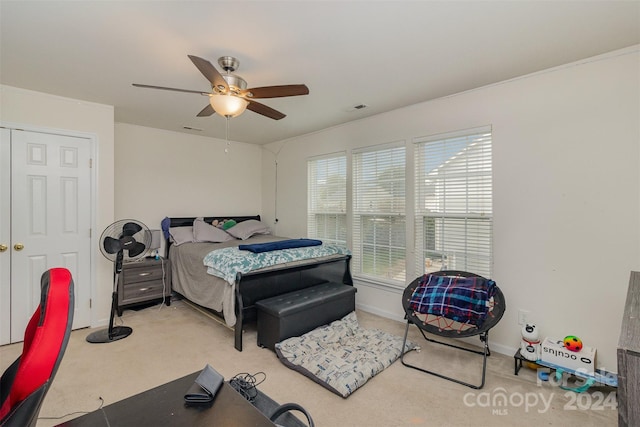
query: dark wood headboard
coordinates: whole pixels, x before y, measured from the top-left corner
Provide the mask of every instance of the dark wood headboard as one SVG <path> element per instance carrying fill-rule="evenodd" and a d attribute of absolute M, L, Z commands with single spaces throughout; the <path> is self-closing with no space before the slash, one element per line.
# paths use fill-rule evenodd
<path fill-rule="evenodd" d="M 219 221 L 232 219 L 236 221 L 237 223 L 252 219 L 260 221 L 261 218 L 260 215 L 256 215 L 252 216 L 216 216 L 204 217 L 204 222 L 210 223 L 215 220 Z M 177 227 L 192 226 L 194 221 L 198 217 L 170 217 L 170 227 Z M 168 259 L 169 253 L 169 249 L 172 243 L 171 243 L 170 239 L 165 239 L 165 258 Z"/>

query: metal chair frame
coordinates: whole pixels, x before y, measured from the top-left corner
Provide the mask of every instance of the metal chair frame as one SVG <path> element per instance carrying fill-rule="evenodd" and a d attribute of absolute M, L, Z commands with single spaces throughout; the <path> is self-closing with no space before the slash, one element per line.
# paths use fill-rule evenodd
<path fill-rule="evenodd" d="M 479 328 L 473 327 L 464 330 L 446 329 L 440 329 L 435 326 L 423 322 L 409 306 L 411 297 L 422 277 L 418 277 L 411 283 L 407 287 L 403 293 L 403 306 L 407 321 L 402 348 L 405 348 L 409 330 L 411 324 L 415 324 L 426 341 L 462 350 L 483 356 L 481 384 L 472 384 L 450 376 L 423 368 L 405 361 L 405 356 L 410 350 L 401 354 L 401 363 L 405 366 L 475 389 L 481 389 L 485 383 L 487 358 L 490 354 L 489 341 L 489 330 L 495 326 L 501 319 L 506 309 L 506 304 L 503 293 L 496 284 L 493 300 L 493 309 Z M 426 336 L 425 331 L 434 335 L 447 338 L 464 338 L 478 335 L 483 345 L 481 350 L 476 350 L 441 341 L 435 340 Z M 437 276 L 460 277 L 468 278 L 472 277 L 483 278 L 477 274 L 455 270 L 447 270 L 431 273 Z"/>

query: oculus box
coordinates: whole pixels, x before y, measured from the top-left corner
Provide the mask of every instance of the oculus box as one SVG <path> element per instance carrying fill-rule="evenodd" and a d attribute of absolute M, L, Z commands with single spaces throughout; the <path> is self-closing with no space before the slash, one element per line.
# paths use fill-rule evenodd
<path fill-rule="evenodd" d="M 558 340 L 547 337 L 542 343 L 541 347 L 541 361 L 548 364 L 554 365 L 559 367 L 576 371 L 579 370 L 585 373 L 593 374 L 595 370 L 596 358 L 596 349 L 587 346 L 583 346 L 582 350 L 578 352 L 574 352 L 566 349 L 562 339 Z"/>

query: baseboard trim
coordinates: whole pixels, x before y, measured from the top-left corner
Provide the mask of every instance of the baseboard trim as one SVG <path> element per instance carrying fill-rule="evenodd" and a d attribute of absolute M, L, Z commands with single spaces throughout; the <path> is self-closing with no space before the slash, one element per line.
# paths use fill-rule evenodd
<path fill-rule="evenodd" d="M 389 319 L 398 321 L 404 323 L 405 321 L 404 316 L 398 316 L 397 314 L 388 312 L 372 306 L 363 304 L 356 304 L 356 308 L 363 311 Z M 517 347 L 508 346 L 489 340 L 489 347 L 491 351 L 508 356 L 513 356 L 517 350 Z M 478 336 L 475 337 L 461 338 L 461 341 L 472 345 L 479 346 Z"/>

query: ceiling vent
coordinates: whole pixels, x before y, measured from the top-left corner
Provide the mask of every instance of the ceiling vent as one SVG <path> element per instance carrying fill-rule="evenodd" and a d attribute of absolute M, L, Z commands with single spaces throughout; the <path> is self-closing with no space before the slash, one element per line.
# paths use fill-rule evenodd
<path fill-rule="evenodd" d="M 349 108 L 347 111 L 357 111 L 362 110 L 368 108 L 368 105 L 361 103 L 362 104 L 357 104 Z"/>

